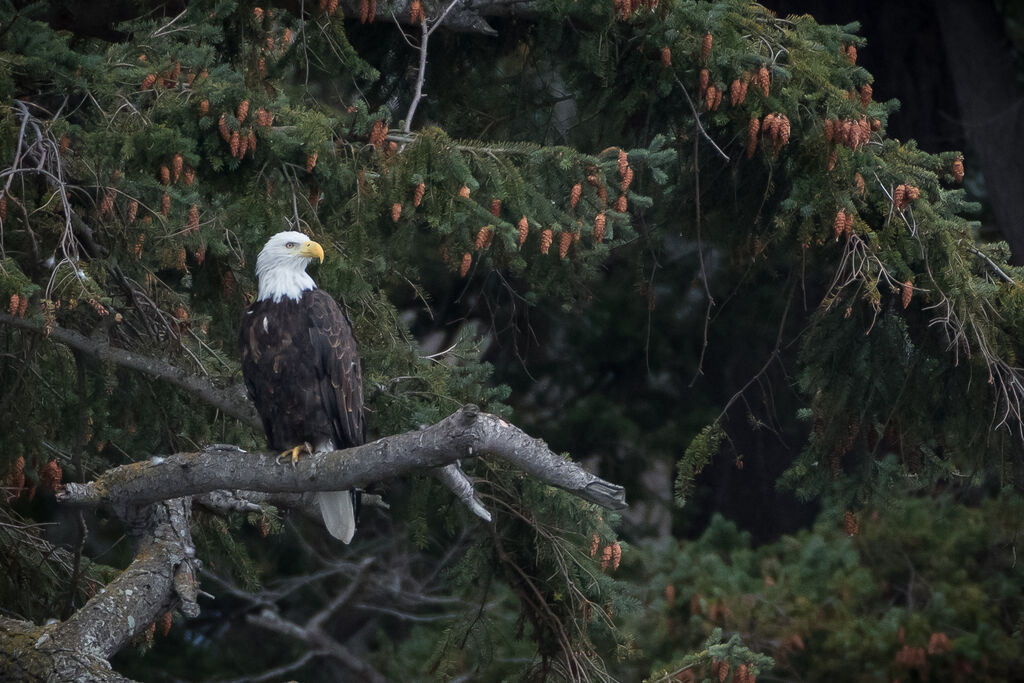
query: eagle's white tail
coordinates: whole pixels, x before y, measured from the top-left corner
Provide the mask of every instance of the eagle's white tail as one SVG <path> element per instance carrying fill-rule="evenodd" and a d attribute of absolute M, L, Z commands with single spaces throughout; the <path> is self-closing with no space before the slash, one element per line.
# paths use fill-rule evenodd
<path fill-rule="evenodd" d="M 352 502 L 352 496 L 350 491 L 330 491 L 318 493 L 319 508 L 326 527 L 331 535 L 347 544 L 352 540 L 355 530 L 355 514 Z"/>

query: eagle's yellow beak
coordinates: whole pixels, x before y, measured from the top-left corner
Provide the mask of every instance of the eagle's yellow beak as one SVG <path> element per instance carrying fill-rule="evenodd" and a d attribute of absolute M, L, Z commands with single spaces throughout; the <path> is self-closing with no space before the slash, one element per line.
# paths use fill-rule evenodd
<path fill-rule="evenodd" d="M 320 244 L 314 241 L 308 241 L 300 248 L 299 253 L 302 256 L 310 258 L 317 258 L 322 263 L 325 255 L 323 249 Z"/>

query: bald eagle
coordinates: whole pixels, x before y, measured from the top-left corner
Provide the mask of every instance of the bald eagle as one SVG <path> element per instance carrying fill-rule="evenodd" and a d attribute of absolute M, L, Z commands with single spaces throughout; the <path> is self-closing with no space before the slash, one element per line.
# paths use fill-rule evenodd
<path fill-rule="evenodd" d="M 269 447 L 290 455 L 294 463 L 303 450 L 326 452 L 365 443 L 365 431 L 360 361 L 351 325 L 345 313 L 330 295 L 317 287 L 305 268 L 314 257 L 323 262 L 324 252 L 320 245 L 299 232 L 289 231 L 272 236 L 259 254 L 255 268 L 259 284 L 257 300 L 244 312 L 240 334 L 242 369 L 245 383 L 262 421 Z M 349 544 L 355 530 L 355 491 L 318 493 L 319 508 L 327 529 L 335 537 Z"/>

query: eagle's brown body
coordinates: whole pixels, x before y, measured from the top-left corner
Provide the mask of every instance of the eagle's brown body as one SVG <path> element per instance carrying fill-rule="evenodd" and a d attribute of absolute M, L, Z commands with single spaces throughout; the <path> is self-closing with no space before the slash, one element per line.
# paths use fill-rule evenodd
<path fill-rule="evenodd" d="M 269 299 L 255 302 L 243 316 L 240 334 L 242 369 L 246 385 L 263 423 L 269 446 L 276 450 L 285 450 L 308 442 L 316 451 L 331 447 L 340 449 L 365 443 L 365 432 L 360 362 L 350 323 L 342 310 L 330 295 L 319 289 L 303 291 L 299 302 L 286 297 L 277 302 Z"/>

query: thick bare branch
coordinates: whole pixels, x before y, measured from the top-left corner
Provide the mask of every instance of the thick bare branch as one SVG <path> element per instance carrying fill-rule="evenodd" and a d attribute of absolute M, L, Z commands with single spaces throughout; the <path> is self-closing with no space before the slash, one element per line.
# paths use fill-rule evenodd
<path fill-rule="evenodd" d="M 481 412 L 474 406 L 466 406 L 442 421 L 425 429 L 388 437 L 361 446 L 302 458 L 296 466 L 279 465 L 274 453 L 247 453 L 236 448 L 213 447 L 199 453 L 186 453 L 129 464 L 110 470 L 89 484 L 69 484 L 59 498 L 63 503 L 84 505 L 135 506 L 221 489 L 300 493 L 309 491 L 342 490 L 399 476 L 415 470 L 446 465 L 458 459 L 484 455 L 502 458 L 519 466 L 537 478 L 597 504 L 617 510 L 626 506 L 623 488 L 603 480 L 551 452 L 543 441 L 533 439 L 516 427 L 495 416 Z"/>

